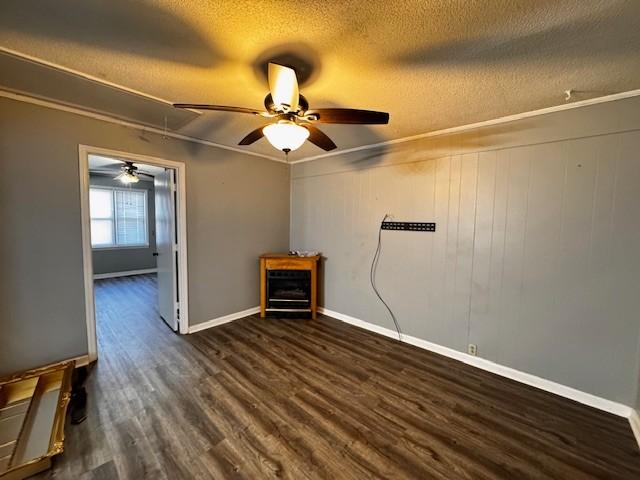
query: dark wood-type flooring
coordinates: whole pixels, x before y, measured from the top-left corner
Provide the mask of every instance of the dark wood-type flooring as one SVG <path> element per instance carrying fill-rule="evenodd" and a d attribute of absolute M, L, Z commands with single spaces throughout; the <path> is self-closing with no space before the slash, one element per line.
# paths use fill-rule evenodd
<path fill-rule="evenodd" d="M 79 426 L 67 425 L 66 453 L 56 458 L 53 470 L 39 476 L 74 479 L 222 479 L 226 478 L 353 479 L 489 479 L 545 479 L 619 478 L 640 479 L 640 454 L 626 419 L 619 418 L 325 317 L 311 320 L 266 320 L 250 317 L 192 335 L 180 336 L 170 331 L 157 316 L 155 276 L 137 276 L 96 282 L 100 359 L 89 380 L 89 418 Z"/>

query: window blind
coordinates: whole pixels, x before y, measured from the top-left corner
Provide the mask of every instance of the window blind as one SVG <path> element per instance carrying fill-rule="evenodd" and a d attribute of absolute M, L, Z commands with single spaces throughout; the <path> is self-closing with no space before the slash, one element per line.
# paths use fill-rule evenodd
<path fill-rule="evenodd" d="M 90 188 L 90 195 L 91 234 L 92 246 L 99 247 L 110 246 L 114 244 L 113 205 L 112 190 Z"/>
<path fill-rule="evenodd" d="M 116 234 L 116 244 L 120 246 L 147 245 L 146 203 L 146 195 L 144 191 L 126 190 L 114 190 L 114 195 Z"/>

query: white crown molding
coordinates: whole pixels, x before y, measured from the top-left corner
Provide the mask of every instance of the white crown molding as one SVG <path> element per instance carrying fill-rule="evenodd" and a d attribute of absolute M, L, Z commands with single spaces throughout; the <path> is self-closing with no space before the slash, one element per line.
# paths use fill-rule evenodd
<path fill-rule="evenodd" d="M 18 93 L 0 89 L 0 97 L 8 98 L 81 115 L 96 119 L 160 134 L 174 138 L 245 154 L 264 158 L 281 163 L 289 163 L 279 158 L 213 142 L 195 137 L 188 136 L 166 131 L 134 122 L 126 121 L 110 115 L 93 112 L 76 106 L 66 105 L 49 98 L 40 98 L 22 93 Z M 85 79 L 93 82 L 107 86 L 171 106 L 174 104 L 165 99 L 158 97 L 112 82 L 30 55 L 5 47 L 0 47 L 0 52 L 35 63 L 41 64 Z M 190 109 L 188 110 L 201 114 L 200 110 Z"/>
<path fill-rule="evenodd" d="M 234 321 L 235 320 L 249 316 L 260 312 L 260 307 L 256 306 L 242 311 L 230 314 L 190 326 L 188 332 L 189 334 L 194 333 L 210 328 Z"/>
<path fill-rule="evenodd" d="M 402 334 L 401 341 L 418 347 L 462 362 L 472 366 L 540 389 L 622 417 L 630 418 L 633 411 L 631 407 L 606 399 L 545 379 L 501 365 L 479 357 L 474 356 L 415 337 Z M 319 312 L 341 321 L 397 340 L 398 336 L 397 332 L 344 314 L 320 307 Z"/>
<path fill-rule="evenodd" d="M 172 102 L 165 99 L 148 94 L 122 85 L 81 72 L 77 70 L 24 53 L 5 47 L 0 47 L 0 51 L 9 55 L 27 60 L 31 62 L 41 64 L 49 67 L 58 70 L 89 80 L 93 82 L 108 86 L 159 102 L 172 106 Z M 197 110 L 191 110 L 195 112 L 202 113 Z"/>
<path fill-rule="evenodd" d="M 288 163 L 287 161 L 271 156 L 225 145 L 198 138 L 167 131 L 154 127 L 121 119 L 108 115 L 85 110 L 77 107 L 61 104 L 48 99 L 43 99 L 23 94 L 0 89 L 0 97 L 53 109 L 83 116 L 110 123 L 115 124 L 180 140 L 187 141 L 212 147 L 240 153 L 251 156 L 259 157 L 280 163 Z"/>
<path fill-rule="evenodd" d="M 439 130 L 424 133 L 381 142 L 307 157 L 289 162 L 291 164 L 297 164 L 326 158 L 359 151 L 367 150 L 384 146 L 402 143 L 420 139 L 439 136 L 467 131 L 490 126 L 502 124 L 524 119 L 562 111 L 568 110 L 640 96 L 640 89 L 629 91 L 555 106 L 501 117 L 485 121 Z"/>
<path fill-rule="evenodd" d="M 512 122 L 519 120 L 562 111 L 639 96 L 640 89 L 633 90 L 535 110 L 501 117 L 480 122 L 453 127 L 356 147 L 306 157 L 290 162 L 273 156 L 245 150 L 194 137 L 164 131 L 160 129 L 133 122 L 126 121 L 104 114 L 99 114 L 74 106 L 68 106 L 57 102 L 51 99 L 42 99 L 23 94 L 19 94 L 0 89 L 0 96 L 78 114 L 105 121 L 157 133 L 174 138 L 259 157 L 282 163 L 295 164 L 307 162 L 354 152 L 426 138 L 462 132 L 484 127 Z M 170 101 L 54 63 L 20 52 L 4 47 L 0 47 L 0 51 L 16 57 L 23 58 L 29 61 L 42 64 L 94 82 L 112 87 L 168 105 L 173 105 Z M 189 109 L 200 114 L 199 110 Z"/>

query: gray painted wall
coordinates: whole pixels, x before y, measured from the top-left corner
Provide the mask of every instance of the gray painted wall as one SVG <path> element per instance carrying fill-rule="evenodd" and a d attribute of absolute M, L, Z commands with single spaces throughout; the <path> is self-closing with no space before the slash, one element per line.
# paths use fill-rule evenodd
<path fill-rule="evenodd" d="M 369 285 L 369 268 L 376 244 L 378 224 L 385 213 L 392 213 L 397 220 L 437 221 L 437 233 L 383 232 L 383 248 L 377 276 L 379 289 L 395 312 L 405 333 L 464 352 L 470 342 L 478 345 L 478 356 L 630 406 L 636 404 L 639 355 L 640 313 L 640 98 L 636 98 L 556 113 L 454 135 L 434 137 L 293 165 L 292 170 L 292 204 L 291 249 L 317 249 L 324 253 L 324 305 L 329 309 L 393 329 L 390 318 Z"/>
<path fill-rule="evenodd" d="M 258 305 L 258 255 L 266 251 L 286 250 L 288 246 L 289 206 L 289 173 L 287 165 L 259 158 L 160 136 L 72 114 L 0 98 L 0 216 L 3 226 L 0 233 L 0 375 L 87 353 L 84 301 L 78 166 L 78 143 L 161 157 L 186 163 L 190 324 L 195 324 Z"/>
<path fill-rule="evenodd" d="M 640 366 L 638 369 L 638 373 L 636 378 L 637 390 L 636 401 L 634 407 L 636 411 L 640 414 Z"/>
<path fill-rule="evenodd" d="M 153 181 L 140 181 L 131 188 L 147 190 L 147 206 L 148 232 L 149 246 L 145 248 L 119 248 L 93 249 L 92 253 L 94 274 L 100 274 L 157 268 L 156 258 L 153 254 L 156 248 L 155 237 L 155 209 L 154 186 Z M 113 179 L 113 176 L 90 174 L 90 185 L 122 188 L 122 183 Z"/>

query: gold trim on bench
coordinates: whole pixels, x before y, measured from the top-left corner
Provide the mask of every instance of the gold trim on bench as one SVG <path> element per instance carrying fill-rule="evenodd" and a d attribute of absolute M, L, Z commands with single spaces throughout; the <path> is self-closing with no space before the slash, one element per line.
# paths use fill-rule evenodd
<path fill-rule="evenodd" d="M 64 448 L 64 429 L 67 407 L 71 397 L 71 376 L 76 362 L 72 360 L 11 375 L 0 381 L 0 404 L 8 399 L 3 398 L 2 392 L 10 389 L 11 385 L 31 379 L 36 379 L 36 384 L 29 397 L 30 404 L 25 415 L 22 425 L 8 464 L 8 469 L 0 473 L 0 480 L 17 480 L 22 479 L 49 468 L 51 464 L 51 457 L 62 452 Z M 18 465 L 13 464 L 18 453 L 22 453 L 27 444 L 28 438 L 24 437 L 32 427 L 42 395 L 48 391 L 59 390 L 47 450 L 45 454 Z"/>

